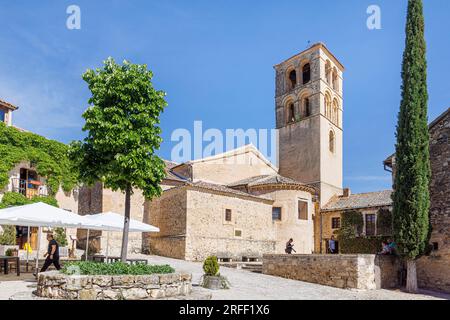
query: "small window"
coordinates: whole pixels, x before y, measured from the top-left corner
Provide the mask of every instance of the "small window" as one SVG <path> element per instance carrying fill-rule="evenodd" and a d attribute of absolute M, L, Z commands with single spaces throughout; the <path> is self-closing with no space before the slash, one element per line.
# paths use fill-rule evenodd
<path fill-rule="evenodd" d="M 366 233 L 365 231 L 366 236 L 373 236 L 375 235 L 375 231 L 376 215 L 374 214 L 367 214 L 365 215 L 365 219 Z"/>
<path fill-rule="evenodd" d="M 282 215 L 282 208 L 280 207 L 273 207 L 272 210 L 272 219 L 275 221 L 281 221 Z"/>
<path fill-rule="evenodd" d="M 300 200 L 298 202 L 298 219 L 303 220 L 308 220 L 308 203 L 304 201 Z"/>
<path fill-rule="evenodd" d="M 311 115 L 310 104 L 310 100 L 307 96 L 307 98 L 304 98 L 304 115 L 305 117 L 309 117 Z"/>
<path fill-rule="evenodd" d="M 339 90 L 338 85 L 338 80 L 337 71 L 334 67 L 332 74 L 332 85 L 333 89 L 337 91 Z"/>
<path fill-rule="evenodd" d="M 234 233 L 235 237 L 242 237 L 242 230 L 235 229 Z"/>
<path fill-rule="evenodd" d="M 330 61 L 327 60 L 325 68 L 325 73 L 326 81 L 329 85 L 331 81 L 330 77 L 331 73 L 331 65 Z"/>
<path fill-rule="evenodd" d="M 303 84 L 307 84 L 311 79 L 311 75 L 310 64 L 308 63 L 304 65 L 302 70 L 303 80 Z"/>
<path fill-rule="evenodd" d="M 6 114 L 4 110 L 0 109 L 0 122 L 6 122 Z"/>
<path fill-rule="evenodd" d="M 291 86 L 291 89 L 295 88 L 295 87 L 297 83 L 297 79 L 296 72 L 297 71 L 293 70 L 289 73 L 289 78 Z"/>
<path fill-rule="evenodd" d="M 333 217 L 332 220 L 332 229 L 339 229 L 340 227 L 340 217 Z"/>
<path fill-rule="evenodd" d="M 289 103 L 288 110 L 288 117 L 287 121 L 288 123 L 292 123 L 295 122 L 295 107 L 293 103 L 291 103 L 290 105 Z"/>
<path fill-rule="evenodd" d="M 433 245 L 433 249 L 434 251 L 438 251 L 439 250 L 439 246 L 438 242 L 433 242 L 432 245 Z"/>
<path fill-rule="evenodd" d="M 225 221 L 230 222 L 232 221 L 232 210 L 230 209 L 226 209 L 225 212 Z"/>
<path fill-rule="evenodd" d="M 329 148 L 330 152 L 334 153 L 335 151 L 335 135 L 333 131 L 330 131 L 329 134 Z"/>

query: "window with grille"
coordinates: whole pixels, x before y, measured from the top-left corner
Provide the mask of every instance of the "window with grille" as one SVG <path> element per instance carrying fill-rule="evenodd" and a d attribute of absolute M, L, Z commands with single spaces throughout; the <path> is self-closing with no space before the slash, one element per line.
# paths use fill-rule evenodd
<path fill-rule="evenodd" d="M 308 203 L 304 201 L 300 200 L 298 202 L 298 219 L 303 220 L 308 220 Z"/>
<path fill-rule="evenodd" d="M 282 208 L 280 207 L 273 207 L 272 210 L 272 219 L 274 220 L 281 221 L 282 215 Z"/>
<path fill-rule="evenodd" d="M 340 227 L 340 217 L 336 217 L 332 218 L 332 229 L 339 229 Z"/>
<path fill-rule="evenodd" d="M 373 236 L 375 235 L 375 231 L 376 215 L 374 214 L 366 214 L 365 217 L 365 221 L 366 233 L 365 231 L 366 236 Z"/>
<path fill-rule="evenodd" d="M 226 209 L 225 212 L 225 221 L 230 222 L 232 221 L 232 210 L 230 209 Z"/>

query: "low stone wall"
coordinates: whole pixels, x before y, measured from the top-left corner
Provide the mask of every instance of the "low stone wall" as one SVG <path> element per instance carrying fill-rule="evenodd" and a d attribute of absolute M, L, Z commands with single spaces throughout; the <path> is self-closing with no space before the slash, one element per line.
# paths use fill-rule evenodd
<path fill-rule="evenodd" d="M 336 287 L 341 288 L 352 288 L 369 290 L 376 289 L 375 268 L 375 255 L 321 255 L 314 254 L 310 255 L 263 255 L 263 273 L 286 278 Z"/>
<path fill-rule="evenodd" d="M 400 286 L 400 273 L 403 267 L 401 260 L 397 257 L 392 255 L 377 255 L 375 258 L 375 275 L 376 279 L 377 289 L 383 288 L 386 289 L 395 288 Z"/>
<path fill-rule="evenodd" d="M 129 300 L 152 299 L 180 296 L 184 296 L 190 294 L 192 290 L 191 275 L 178 273 L 168 274 L 140 275 L 75 275 L 69 276 L 56 271 L 52 271 L 38 274 L 37 296 L 55 299 L 82 300 Z"/>

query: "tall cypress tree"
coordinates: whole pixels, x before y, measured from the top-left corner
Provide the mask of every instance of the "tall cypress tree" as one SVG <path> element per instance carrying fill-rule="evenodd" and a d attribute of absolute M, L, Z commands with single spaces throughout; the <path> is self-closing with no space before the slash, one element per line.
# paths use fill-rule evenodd
<path fill-rule="evenodd" d="M 424 36 L 424 28 L 423 5 L 422 0 L 408 0 L 408 8 L 406 28 L 406 44 L 403 56 L 402 75 L 402 99 L 398 116 L 396 154 L 396 169 L 393 199 L 393 210 L 394 232 L 399 254 L 403 257 L 407 265 L 407 292 L 417 292 L 416 259 L 424 253 L 429 239 L 429 209 L 430 205 L 429 194 L 429 182 L 431 175 L 429 156 L 429 138 L 427 112 L 428 95 L 427 88 L 427 77 L 426 44 Z"/>

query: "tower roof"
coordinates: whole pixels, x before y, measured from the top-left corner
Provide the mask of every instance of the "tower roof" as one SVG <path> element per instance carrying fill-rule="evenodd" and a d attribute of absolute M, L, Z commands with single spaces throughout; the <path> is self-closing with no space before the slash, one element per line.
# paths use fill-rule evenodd
<path fill-rule="evenodd" d="M 333 54 L 325 45 L 323 42 L 319 42 L 314 44 L 308 48 L 283 61 L 282 62 L 275 65 L 274 68 L 276 68 L 281 65 L 302 55 L 310 51 L 316 50 L 319 49 L 323 49 L 329 56 L 333 61 L 341 70 L 342 71 L 344 71 L 345 67 L 343 65 Z"/>

